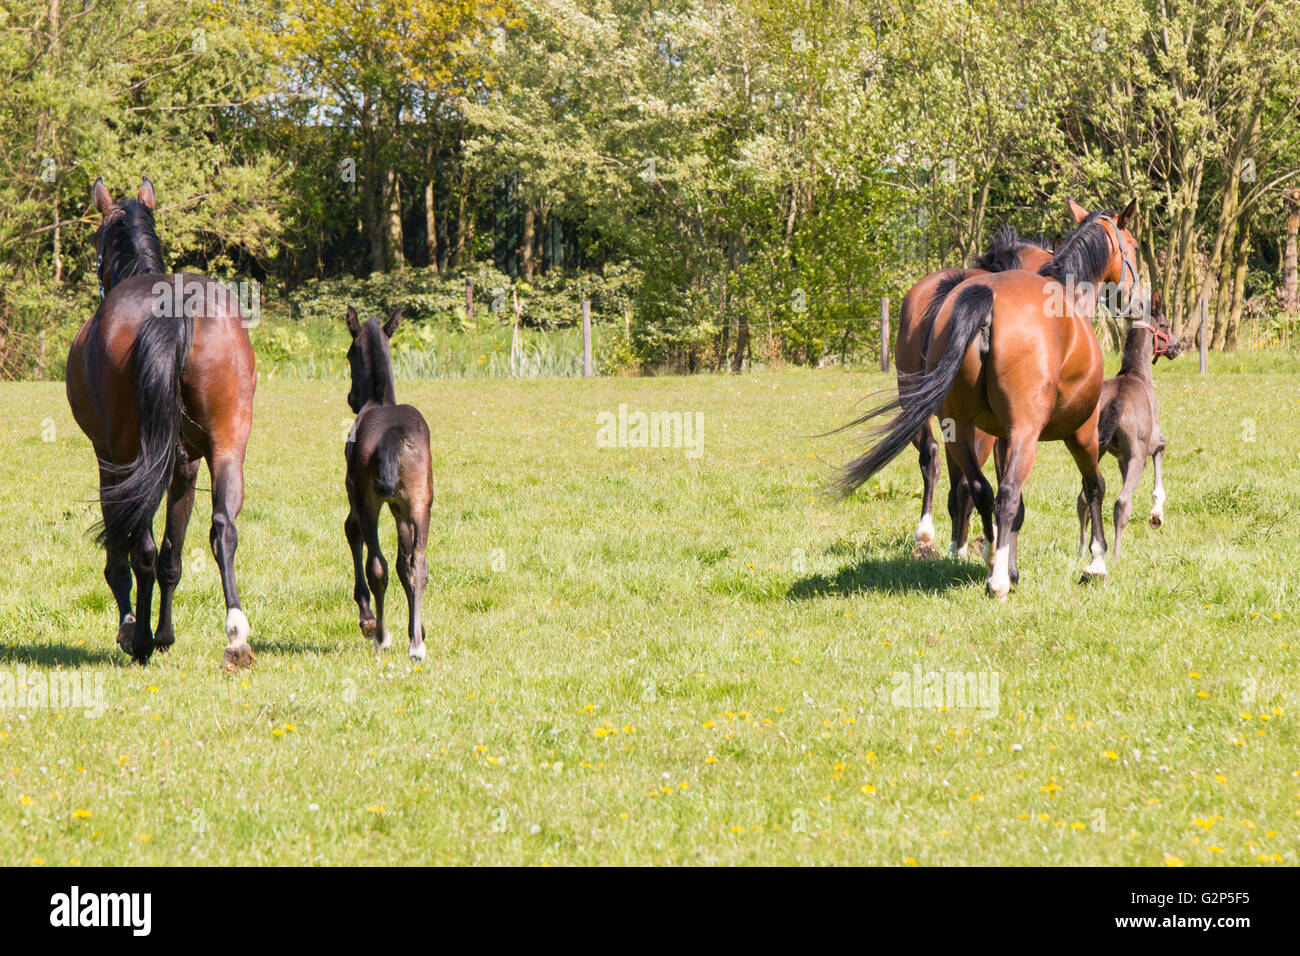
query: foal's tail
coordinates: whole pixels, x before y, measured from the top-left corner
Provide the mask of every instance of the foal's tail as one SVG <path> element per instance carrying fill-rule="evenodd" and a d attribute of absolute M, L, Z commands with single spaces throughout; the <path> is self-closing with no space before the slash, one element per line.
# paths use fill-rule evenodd
<path fill-rule="evenodd" d="M 841 497 L 846 497 L 876 473 L 908 446 L 918 431 L 940 408 L 957 375 L 966 351 L 990 317 L 993 300 L 992 291 L 982 285 L 972 285 L 960 293 L 954 303 L 949 322 L 949 336 L 940 359 L 934 367 L 905 378 L 896 398 L 869 411 L 846 427 L 859 425 L 895 409 L 901 410 L 892 420 L 875 430 L 877 435 L 884 435 L 878 445 L 845 467 L 833 487 Z"/>
<path fill-rule="evenodd" d="M 394 497 L 399 481 L 399 458 L 402 447 L 402 437 L 399 429 L 394 428 L 389 430 L 381 439 L 376 450 L 376 470 L 375 491 L 380 498 L 386 499 Z"/>
<path fill-rule="evenodd" d="M 108 476 L 117 480 L 105 484 L 101 491 L 104 518 L 96 536 L 99 543 L 112 550 L 129 550 L 151 526 L 155 512 L 172 475 L 180 434 L 181 405 L 180 386 L 185 361 L 193 341 L 194 316 L 184 314 L 178 318 L 151 313 L 141 325 L 133 349 L 136 372 L 136 399 L 141 450 L 133 462 L 123 465 L 101 462 Z"/>

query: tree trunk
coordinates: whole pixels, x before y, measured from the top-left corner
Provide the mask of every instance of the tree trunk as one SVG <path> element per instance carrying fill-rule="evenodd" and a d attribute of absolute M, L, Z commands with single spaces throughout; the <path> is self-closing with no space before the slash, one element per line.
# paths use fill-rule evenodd
<path fill-rule="evenodd" d="M 1235 350 L 1238 343 L 1238 332 L 1240 321 L 1244 311 L 1244 298 L 1251 242 L 1251 232 L 1247 218 L 1240 223 L 1240 237 L 1233 284 L 1232 304 L 1227 318 L 1223 346 L 1227 351 Z"/>
<path fill-rule="evenodd" d="M 425 244 L 426 262 L 435 272 L 439 271 L 439 256 L 436 199 L 436 181 L 431 178 L 426 181 L 424 192 L 425 218 L 426 237 Z"/>
<path fill-rule="evenodd" d="M 386 271 L 387 265 L 385 236 L 381 224 L 381 209 L 383 202 L 382 173 L 378 170 L 379 165 L 375 140 L 376 136 L 371 118 L 371 106 L 364 101 L 362 107 L 363 125 L 362 130 L 363 144 L 362 153 L 364 174 L 362 204 L 363 226 L 370 251 L 370 266 L 372 272 L 381 273 Z"/>
<path fill-rule="evenodd" d="M 536 215 L 535 208 L 531 202 L 524 203 L 519 270 L 521 275 L 525 278 L 531 278 L 534 273 L 534 248 L 536 237 Z"/>
<path fill-rule="evenodd" d="M 386 173 L 388 203 L 385 218 L 385 227 L 388 261 L 391 268 L 399 269 L 405 266 L 404 244 L 401 211 L 400 181 L 397 171 L 390 166 Z"/>
<path fill-rule="evenodd" d="M 1284 301 L 1283 305 L 1285 313 L 1292 318 L 1300 317 L 1300 286 L 1297 274 L 1297 242 L 1300 229 L 1300 188 L 1291 188 L 1284 192 L 1283 197 L 1286 204 L 1286 214 L 1284 248 L 1282 260 Z"/>

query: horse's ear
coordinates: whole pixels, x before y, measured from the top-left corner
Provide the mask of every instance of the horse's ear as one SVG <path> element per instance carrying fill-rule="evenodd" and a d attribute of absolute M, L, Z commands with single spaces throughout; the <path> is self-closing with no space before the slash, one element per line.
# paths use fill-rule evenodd
<path fill-rule="evenodd" d="M 360 334 L 360 325 L 357 313 L 353 307 L 349 305 L 347 310 L 346 323 L 351 336 L 355 339 Z"/>
<path fill-rule="evenodd" d="M 391 338 L 399 326 L 401 317 L 400 312 L 400 307 L 396 307 L 391 313 L 389 317 L 382 327 L 386 337 Z"/>
<path fill-rule="evenodd" d="M 1136 212 L 1137 204 L 1135 197 L 1120 214 L 1117 219 L 1117 224 L 1120 229 L 1126 228 L 1128 223 Z"/>
<path fill-rule="evenodd" d="M 143 180 L 138 192 L 138 199 L 151 211 L 155 209 L 156 201 L 155 193 L 153 185 L 146 176 Z"/>
<path fill-rule="evenodd" d="M 92 187 L 92 196 L 96 207 L 101 214 L 106 216 L 112 208 L 113 204 L 112 199 L 101 177 L 98 177 Z"/>
<path fill-rule="evenodd" d="M 1089 214 L 1087 210 L 1072 200 L 1069 200 L 1069 210 L 1076 224 L 1081 224 L 1087 218 Z"/>

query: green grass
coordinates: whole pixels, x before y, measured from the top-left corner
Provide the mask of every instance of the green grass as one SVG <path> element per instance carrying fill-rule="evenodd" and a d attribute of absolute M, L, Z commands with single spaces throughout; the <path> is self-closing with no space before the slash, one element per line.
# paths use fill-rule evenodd
<path fill-rule="evenodd" d="M 177 646 L 144 669 L 128 665 L 113 641 L 115 615 L 87 529 L 95 516 L 93 459 L 57 384 L 4 384 L 0 451 L 0 681 L 37 680 L 61 670 L 103 679 L 104 714 L 47 708 L 0 710 L 0 864 L 518 863 L 1260 864 L 1295 864 L 1300 837 L 1298 682 L 1300 368 L 1237 357 L 1235 373 L 1197 376 L 1194 357 L 1156 369 L 1169 445 L 1165 528 L 1147 528 L 1148 470 L 1121 557 L 1105 586 L 1079 587 L 1074 471 L 1061 445 L 1044 445 L 1028 486 L 1018 589 L 1003 606 L 984 598 L 981 562 L 909 559 L 921 483 L 910 450 L 850 502 L 830 503 L 820 491 L 855 448 L 855 436 L 808 437 L 848 420 L 857 400 L 886 381 L 879 373 L 786 371 L 728 378 L 401 381 L 398 398 L 419 405 L 433 428 L 436 498 L 429 548 L 428 660 L 414 668 L 402 652 L 406 607 L 395 579 L 389 593 L 397 652 L 379 656 L 360 640 L 343 533 L 342 440 L 349 419 L 340 382 L 274 380 L 260 384 L 237 563 L 259 663 L 249 672 L 223 677 L 220 586 L 208 548 L 205 472 L 177 598 Z M 624 401 L 633 409 L 704 412 L 705 454 L 693 461 L 680 450 L 597 448 L 595 416 Z M 998 712 L 895 706 L 891 675 L 914 670 L 997 675 Z"/>

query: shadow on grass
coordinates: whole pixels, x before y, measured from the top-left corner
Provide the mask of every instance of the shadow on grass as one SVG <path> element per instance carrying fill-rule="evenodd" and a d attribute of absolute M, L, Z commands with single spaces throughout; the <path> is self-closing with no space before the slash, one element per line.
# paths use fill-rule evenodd
<path fill-rule="evenodd" d="M 944 557 L 934 560 L 923 560 L 901 555 L 887 558 L 872 557 L 843 567 L 833 575 L 820 574 L 807 576 L 793 583 L 786 593 L 787 600 L 809 600 L 829 596 L 849 596 L 865 592 L 904 593 L 912 592 L 937 593 L 982 582 L 988 573 L 983 564 L 977 561 Z"/>
<path fill-rule="evenodd" d="M 79 646 L 55 643 L 0 648 L 0 663 L 7 665 L 25 664 L 32 667 L 51 669 L 109 664 L 127 664 L 129 658 L 114 645 L 102 647 Z"/>

